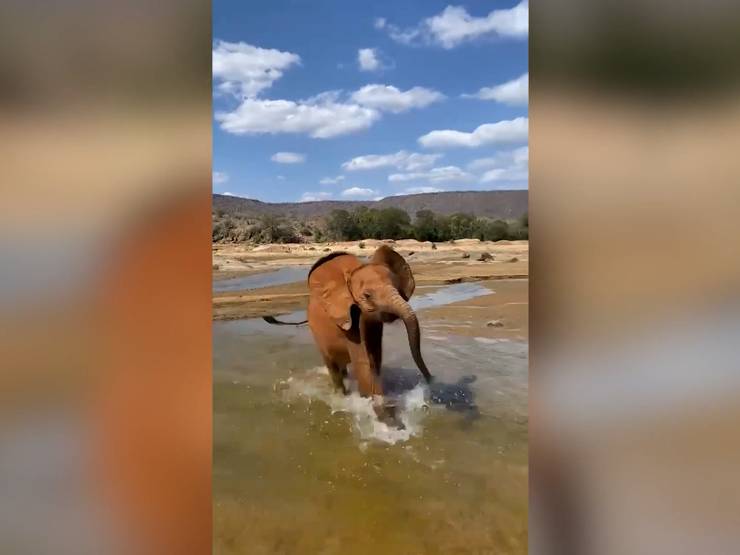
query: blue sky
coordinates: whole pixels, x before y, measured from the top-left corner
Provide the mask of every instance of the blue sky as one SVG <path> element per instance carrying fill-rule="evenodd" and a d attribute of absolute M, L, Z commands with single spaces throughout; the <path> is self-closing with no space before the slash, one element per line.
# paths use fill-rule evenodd
<path fill-rule="evenodd" d="M 213 149 L 214 191 L 274 202 L 327 199 L 374 199 L 399 194 L 445 190 L 487 190 L 527 188 L 528 70 L 528 5 L 526 1 L 467 2 L 460 4 L 423 0 L 357 2 L 320 0 L 213 0 Z"/>

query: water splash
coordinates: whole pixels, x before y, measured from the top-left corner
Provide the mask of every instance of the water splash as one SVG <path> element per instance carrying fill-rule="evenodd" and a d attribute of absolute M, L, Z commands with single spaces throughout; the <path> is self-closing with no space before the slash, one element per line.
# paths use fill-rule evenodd
<path fill-rule="evenodd" d="M 422 422 L 429 407 L 429 390 L 425 385 L 421 384 L 390 399 L 396 407 L 396 415 L 403 427 L 397 427 L 378 420 L 371 398 L 361 397 L 359 393 L 353 389 L 354 383 L 346 380 L 351 393 L 346 396 L 333 392 L 328 375 L 328 370 L 324 367 L 316 367 L 302 374 L 293 376 L 282 382 L 283 396 L 289 401 L 301 399 L 311 402 L 322 402 L 330 408 L 332 414 L 344 413 L 349 415 L 353 430 L 360 440 L 360 448 L 366 448 L 368 442 L 376 441 L 391 445 L 407 441 L 413 437 L 422 435 L 423 430 Z"/>

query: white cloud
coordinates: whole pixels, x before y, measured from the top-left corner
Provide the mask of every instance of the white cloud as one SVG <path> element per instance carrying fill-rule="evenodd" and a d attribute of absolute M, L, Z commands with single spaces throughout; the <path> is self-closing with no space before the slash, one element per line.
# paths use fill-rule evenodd
<path fill-rule="evenodd" d="M 496 168 L 489 170 L 482 175 L 480 181 L 482 183 L 501 182 L 524 181 L 528 180 L 528 172 L 526 168 Z"/>
<path fill-rule="evenodd" d="M 478 158 L 467 164 L 467 169 L 473 171 L 478 171 L 490 168 L 496 166 L 500 161 L 495 157 L 486 157 L 484 158 Z"/>
<path fill-rule="evenodd" d="M 231 192 L 226 191 L 226 192 L 221 193 L 222 195 L 227 196 L 237 196 L 235 195 Z"/>
<path fill-rule="evenodd" d="M 511 38 L 526 38 L 528 34 L 528 1 L 524 0 L 511 8 L 494 10 L 484 17 L 471 16 L 462 6 L 448 6 L 439 14 L 423 20 L 418 26 L 407 29 L 402 29 L 384 21 L 383 25 L 379 27 L 376 19 L 376 28 L 386 29 L 391 37 L 398 42 L 406 44 L 414 44 L 418 43 L 435 44 L 447 49 L 453 48 L 464 42 L 488 36 Z"/>
<path fill-rule="evenodd" d="M 246 97 L 256 97 L 259 93 L 268 88 L 283 75 L 284 71 L 294 65 L 300 63 L 300 57 L 293 53 L 257 47 L 243 42 L 233 43 L 217 40 L 214 44 L 212 51 L 212 69 L 214 81 L 218 81 L 217 89 L 221 92 Z"/>
<path fill-rule="evenodd" d="M 299 101 L 262 99 L 257 96 L 283 75 L 283 71 L 300 62 L 300 57 L 292 53 L 256 47 L 242 42 L 233 43 L 215 41 L 213 51 L 213 75 L 219 91 L 244 97 L 240 105 L 231 112 L 217 112 L 214 117 L 224 131 L 239 135 L 273 134 L 282 133 L 306 134 L 315 138 L 329 138 L 367 129 L 380 118 L 380 112 L 370 107 L 362 106 L 352 102 L 340 100 L 340 91 L 325 92 L 308 99 Z"/>
<path fill-rule="evenodd" d="M 422 87 L 414 87 L 406 91 L 402 91 L 393 86 L 377 84 L 371 84 L 363 87 L 352 94 L 351 99 L 358 104 L 371 108 L 394 113 L 400 113 L 416 108 L 422 108 L 445 98 L 443 94 L 433 90 Z"/>
<path fill-rule="evenodd" d="M 386 25 L 386 19 L 381 17 L 379 17 L 374 20 L 374 27 L 377 29 L 382 30 Z"/>
<path fill-rule="evenodd" d="M 306 134 L 314 138 L 329 138 L 357 132 L 367 129 L 380 119 L 382 111 L 398 113 L 415 108 L 422 108 L 445 97 L 441 93 L 421 87 L 414 87 L 406 91 L 402 91 L 392 86 L 374 84 L 366 86 L 349 95 L 340 90 L 327 91 L 307 99 L 295 101 L 289 100 L 256 98 L 257 92 L 271 85 L 282 73 L 274 69 L 267 72 L 271 77 L 258 83 L 227 80 L 221 84 L 231 92 L 243 91 L 246 96 L 238 107 L 231 111 L 219 111 L 213 116 L 223 131 L 239 135 L 275 134 L 281 133 Z M 240 43 L 242 49 L 254 47 Z M 220 71 L 224 75 L 232 75 L 225 71 Z M 229 43 L 219 42 L 219 47 Z M 253 92 L 246 95 L 246 88 Z"/>
<path fill-rule="evenodd" d="M 382 68 L 381 63 L 377 56 L 376 50 L 372 48 L 363 48 L 358 50 L 358 64 L 361 71 L 375 71 Z"/>
<path fill-rule="evenodd" d="M 480 183 L 510 182 L 526 182 L 528 179 L 528 145 L 517 149 L 500 152 L 491 157 L 477 159 L 468 164 L 468 169 L 472 171 L 487 170 L 480 176 Z"/>
<path fill-rule="evenodd" d="M 417 43 L 422 41 L 426 42 L 430 42 L 429 39 L 424 37 L 423 30 L 423 23 L 416 27 L 407 29 L 402 29 L 395 25 L 386 22 L 383 27 L 394 41 L 408 45 Z"/>
<path fill-rule="evenodd" d="M 476 159 L 467 165 L 468 170 L 473 171 L 497 167 L 509 166 L 513 164 L 524 166 L 528 165 L 528 146 L 524 146 L 513 150 L 501 152 L 494 156 L 490 157 Z"/>
<path fill-rule="evenodd" d="M 328 192 L 305 192 L 301 197 L 300 202 L 311 202 L 325 200 L 332 198 L 332 194 Z"/>
<path fill-rule="evenodd" d="M 297 164 L 305 162 L 306 158 L 306 155 L 301 153 L 287 152 L 277 152 L 270 158 L 274 162 L 284 164 Z"/>
<path fill-rule="evenodd" d="M 463 7 L 449 6 L 440 14 L 426 20 L 426 26 L 431 37 L 445 49 L 452 48 L 465 41 L 471 40 L 486 35 L 492 35 L 504 37 L 523 38 L 528 35 L 528 4 L 526 0 L 509 9 L 492 10 L 486 17 L 472 17 Z"/>
<path fill-rule="evenodd" d="M 435 168 L 427 172 L 417 172 L 392 174 L 387 178 L 391 182 L 400 182 L 424 180 L 433 183 L 437 183 L 453 181 L 467 181 L 472 179 L 473 175 L 456 166 L 447 166 Z"/>
<path fill-rule="evenodd" d="M 286 179 L 287 178 L 283 175 L 277 175 L 277 179 L 282 181 Z"/>
<path fill-rule="evenodd" d="M 214 185 L 218 184 L 222 184 L 228 182 L 229 178 L 228 174 L 224 172 L 214 171 L 212 175 L 212 182 Z"/>
<path fill-rule="evenodd" d="M 371 197 L 378 194 L 378 192 L 372 189 L 356 187 L 352 187 L 344 190 L 340 193 L 342 197 L 351 198 L 366 198 Z"/>
<path fill-rule="evenodd" d="M 443 192 L 443 190 L 435 187 L 427 186 L 422 186 L 418 187 L 413 187 L 405 189 L 402 194 L 413 194 L 432 193 Z"/>
<path fill-rule="evenodd" d="M 296 134 L 307 134 L 314 138 L 329 138 L 360 131 L 368 128 L 381 117 L 378 111 L 370 108 L 338 101 L 338 93 L 330 92 L 302 101 L 245 99 L 239 107 L 232 112 L 216 112 L 215 119 L 220 123 L 223 130 L 230 133 L 247 135 L 289 133 Z"/>
<path fill-rule="evenodd" d="M 496 86 L 481 88 L 477 93 L 470 95 L 462 95 L 466 97 L 472 97 L 484 100 L 491 100 L 510 105 L 526 105 L 528 102 L 528 87 L 529 77 L 527 72 L 518 78 Z"/>
<path fill-rule="evenodd" d="M 340 176 L 332 177 L 327 177 L 323 178 L 318 182 L 323 185 L 337 184 L 344 180 L 346 176 L 342 175 L 338 175 Z"/>
<path fill-rule="evenodd" d="M 526 142 L 528 135 L 528 117 L 520 117 L 512 120 L 505 120 L 495 123 L 481 125 L 471 132 L 464 132 L 453 130 L 436 130 L 422 136 L 417 140 L 421 145 L 428 148 L 451 148 L 462 147 L 473 148 L 489 144 L 508 144 Z"/>
<path fill-rule="evenodd" d="M 367 155 L 356 157 L 342 164 L 342 168 L 348 171 L 369 170 L 392 167 L 402 171 L 418 171 L 432 166 L 443 154 L 421 154 L 402 150 L 393 154 L 383 155 Z"/>

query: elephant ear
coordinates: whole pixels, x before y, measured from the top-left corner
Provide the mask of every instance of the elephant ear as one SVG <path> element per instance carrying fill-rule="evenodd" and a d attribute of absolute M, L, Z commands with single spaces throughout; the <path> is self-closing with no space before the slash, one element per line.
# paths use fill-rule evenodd
<path fill-rule="evenodd" d="M 351 311 L 354 301 L 346 281 L 329 281 L 321 286 L 320 295 L 321 305 L 329 316 L 337 326 L 346 331 L 350 330 L 352 326 L 352 318 Z"/>
<path fill-rule="evenodd" d="M 415 289 L 415 281 L 411 269 L 403 257 L 385 244 L 377 249 L 372 258 L 371 263 L 376 264 L 382 264 L 388 267 L 398 278 L 400 286 L 399 291 L 404 299 L 408 301 Z"/>
<path fill-rule="evenodd" d="M 316 262 L 309 273 L 308 284 L 314 298 L 318 300 L 323 309 L 336 325 L 346 331 L 350 330 L 353 324 L 351 311 L 354 301 L 349 289 L 348 280 L 352 270 L 362 265 L 356 257 L 343 253 L 333 253 Z"/>

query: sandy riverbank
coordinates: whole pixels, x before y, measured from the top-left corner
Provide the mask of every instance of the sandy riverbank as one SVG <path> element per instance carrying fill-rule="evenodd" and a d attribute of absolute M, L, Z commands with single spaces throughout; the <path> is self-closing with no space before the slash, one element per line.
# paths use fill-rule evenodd
<path fill-rule="evenodd" d="M 433 244 L 404 239 L 391 244 L 410 263 L 419 287 L 475 281 L 522 280 L 528 278 L 528 241 L 481 242 L 475 239 Z M 288 266 L 308 266 L 329 252 L 343 251 L 362 256 L 370 256 L 383 241 L 368 240 L 351 242 L 289 245 L 267 245 L 253 246 L 245 245 L 213 244 L 214 279 L 224 279 L 266 272 Z M 213 299 L 213 317 L 217 320 L 255 317 L 281 314 L 306 308 L 308 293 L 304 282 L 299 282 L 244 291 L 227 291 L 215 293 Z M 524 298 L 510 302 L 526 302 L 526 281 L 522 281 L 524 285 L 517 288 L 523 290 L 515 296 Z M 478 259 L 486 252 L 494 258 L 485 262 Z"/>

